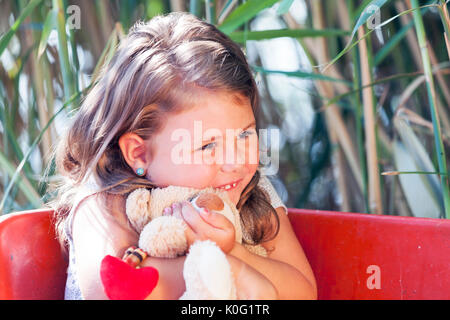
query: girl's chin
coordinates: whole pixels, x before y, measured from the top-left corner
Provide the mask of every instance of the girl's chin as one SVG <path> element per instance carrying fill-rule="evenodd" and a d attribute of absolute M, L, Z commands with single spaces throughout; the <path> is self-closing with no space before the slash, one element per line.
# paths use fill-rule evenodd
<path fill-rule="evenodd" d="M 240 193 L 237 192 L 237 191 L 230 194 L 230 193 L 228 194 L 230 199 L 236 206 L 240 199 Z"/>

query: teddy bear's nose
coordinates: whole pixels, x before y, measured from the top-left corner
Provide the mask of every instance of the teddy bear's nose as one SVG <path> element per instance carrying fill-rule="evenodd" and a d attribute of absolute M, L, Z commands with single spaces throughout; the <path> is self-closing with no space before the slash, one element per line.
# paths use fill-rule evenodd
<path fill-rule="evenodd" d="M 209 210 L 216 211 L 222 211 L 224 208 L 224 203 L 222 199 L 217 195 L 209 193 L 203 193 L 195 201 L 197 206 L 201 208 L 205 208 Z"/>

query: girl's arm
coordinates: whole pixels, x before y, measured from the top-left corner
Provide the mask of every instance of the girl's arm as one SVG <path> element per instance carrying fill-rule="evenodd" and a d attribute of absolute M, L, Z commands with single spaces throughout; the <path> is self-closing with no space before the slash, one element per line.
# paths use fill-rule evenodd
<path fill-rule="evenodd" d="M 102 259 L 107 255 L 122 257 L 126 249 L 138 243 L 138 234 L 129 226 L 124 205 L 120 198 L 111 196 L 107 199 L 112 209 L 108 210 L 100 206 L 95 197 L 86 199 L 79 207 L 73 221 L 73 239 L 75 250 L 76 268 L 77 276 L 82 294 L 85 299 L 108 299 L 104 291 L 100 276 L 100 267 Z M 185 257 L 181 257 L 173 259 L 162 259 L 150 257 L 142 262 L 141 266 L 151 266 L 157 268 L 159 275 L 159 282 L 148 299 L 178 299 L 185 290 L 182 273 Z"/>
<path fill-rule="evenodd" d="M 157 285 L 147 299 L 152 300 L 171 300 L 178 299 L 185 291 L 185 282 L 182 273 L 185 257 L 181 257 L 173 259 L 167 259 L 148 257 L 141 263 L 141 267 L 150 266 L 155 267 L 159 273 L 159 280 Z M 231 255 L 227 255 L 227 259 L 230 264 L 237 288 L 238 299 L 242 300 L 246 299 L 253 300 L 276 299 L 277 295 L 275 287 L 262 274 L 239 259 Z"/>
<path fill-rule="evenodd" d="M 209 239 L 214 241 L 227 253 L 239 259 L 271 281 L 277 292 L 279 299 L 317 299 L 317 292 L 315 278 L 301 246 L 294 233 L 287 215 L 282 207 L 276 209 L 280 224 L 279 232 L 274 239 L 263 244 L 269 252 L 269 257 L 267 258 L 252 254 L 241 245 L 234 242 L 233 238 L 220 237 L 221 230 L 225 230 L 229 228 L 231 224 L 227 219 L 220 214 L 211 211 L 209 214 L 199 213 L 193 208 L 191 204 L 184 202 L 181 209 L 174 210 L 173 215 L 183 218 L 194 232 L 191 241 Z M 230 247 L 230 240 L 233 240 Z M 232 248 L 230 252 L 227 248 Z"/>
<path fill-rule="evenodd" d="M 86 199 L 79 207 L 73 221 L 73 239 L 75 250 L 76 268 L 77 276 L 82 294 L 85 299 L 108 299 L 104 291 L 100 276 L 100 267 L 102 259 L 107 255 L 122 257 L 126 249 L 138 243 L 138 235 L 129 225 L 125 214 L 124 204 L 117 198 L 112 197 L 108 199 L 112 209 L 108 210 L 101 208 L 95 197 Z M 182 273 L 185 257 L 181 257 L 173 259 L 162 259 L 150 257 L 144 260 L 141 266 L 153 266 L 159 271 L 159 282 L 148 299 L 178 299 L 185 290 Z"/>
<path fill-rule="evenodd" d="M 128 247 L 137 243 L 137 235 L 128 225 L 118 210 L 119 206 L 113 206 L 112 212 L 102 208 L 97 195 L 86 198 L 81 204 L 77 210 L 73 220 L 72 230 L 75 253 L 75 267 L 79 285 L 84 299 L 108 299 L 104 292 L 100 276 L 100 267 L 102 259 L 107 255 L 122 257 L 123 253 Z"/>
<path fill-rule="evenodd" d="M 276 209 L 280 223 L 280 228 L 276 238 L 262 245 L 269 251 L 268 259 L 251 253 L 241 245 L 236 243 L 230 254 L 235 256 L 244 261 L 271 280 L 278 292 L 278 299 L 317 299 L 317 289 L 314 275 L 302 248 L 293 231 L 289 220 L 283 208 L 280 207 Z"/>
<path fill-rule="evenodd" d="M 232 249 L 235 237 L 235 233 L 233 225 L 223 215 L 211 213 L 205 215 L 205 213 L 200 213 L 203 217 L 202 219 L 198 212 L 194 209 L 190 203 L 185 202 L 173 204 L 173 211 L 169 213 L 187 222 L 186 234 L 189 245 L 198 240 L 211 239 L 219 245 L 225 253 L 229 252 Z M 266 277 L 257 270 L 231 254 L 226 254 L 227 259 L 230 264 L 237 288 L 238 299 L 249 299 L 254 300 L 275 299 L 278 295 L 274 286 Z M 175 262 L 173 264 L 167 263 L 167 259 L 148 258 L 140 265 L 147 266 L 153 266 L 160 271 L 160 279 L 157 286 L 147 299 L 176 299 L 184 293 L 185 289 L 185 284 L 182 275 L 182 270 L 185 257 L 176 259 L 181 263 Z M 197 227 L 192 230 L 191 225 Z M 207 223 L 203 219 L 207 219 Z"/>

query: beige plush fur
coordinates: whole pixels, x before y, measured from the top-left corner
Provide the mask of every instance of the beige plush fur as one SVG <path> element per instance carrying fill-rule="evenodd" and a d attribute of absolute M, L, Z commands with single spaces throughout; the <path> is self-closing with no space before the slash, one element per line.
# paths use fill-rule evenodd
<path fill-rule="evenodd" d="M 164 208 L 169 207 L 172 203 L 187 200 L 191 201 L 195 208 L 198 196 L 204 193 L 217 194 L 223 202 L 223 209 L 215 212 L 221 213 L 231 221 L 235 228 L 236 241 L 242 243 L 243 236 L 240 221 L 239 213 L 234 204 L 230 201 L 226 192 L 211 188 L 200 190 L 182 187 L 170 186 L 166 188 L 157 188 L 150 191 L 146 189 L 137 189 L 128 196 L 126 203 L 126 212 L 131 224 L 136 231 L 140 233 L 139 246 L 151 256 L 171 258 L 186 254 L 187 244 L 185 233 L 186 225 L 184 221 L 172 216 L 163 216 Z M 236 299 L 236 292 L 234 282 L 230 267 L 225 255 L 216 244 L 211 241 L 198 241 L 192 245 L 185 261 L 183 274 L 186 282 L 186 291 L 181 298 L 186 299 Z"/>
<path fill-rule="evenodd" d="M 225 255 L 217 246 L 214 242 L 207 240 L 205 241 L 197 241 L 191 246 L 184 266 L 183 273 L 186 284 L 186 292 L 179 298 L 182 300 L 232 300 L 236 299 L 236 290 L 233 277 L 230 266 Z"/>
<path fill-rule="evenodd" d="M 184 187 L 170 186 L 166 188 L 156 188 L 151 191 L 142 188 L 134 190 L 128 197 L 126 203 L 126 209 L 129 220 L 136 231 L 140 233 L 146 224 L 153 219 L 162 216 L 165 207 L 170 207 L 171 203 L 187 200 L 203 193 L 211 193 L 216 194 L 226 203 L 225 208 L 222 213 L 232 222 L 235 227 L 236 242 L 242 243 L 242 231 L 240 221 L 239 213 L 234 205 L 229 198 L 226 192 L 211 188 L 200 190 Z M 150 201 L 151 198 L 155 201 Z"/>

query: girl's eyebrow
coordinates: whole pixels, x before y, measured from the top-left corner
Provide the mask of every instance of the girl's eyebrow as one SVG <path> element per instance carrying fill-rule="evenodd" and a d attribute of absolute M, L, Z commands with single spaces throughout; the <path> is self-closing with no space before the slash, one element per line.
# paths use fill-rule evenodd
<path fill-rule="evenodd" d="M 215 141 L 216 139 L 218 140 L 222 138 L 222 136 L 212 136 L 208 138 L 203 140 L 202 142 L 204 143 L 207 142 Z M 256 122 L 254 121 L 251 122 L 251 123 L 246 126 L 246 127 L 241 130 L 244 131 L 253 126 L 256 126 Z"/>
<path fill-rule="evenodd" d="M 210 136 L 212 137 L 207 137 L 207 138 L 202 140 L 202 143 L 207 143 L 222 139 L 224 137 L 220 136 Z M 254 121 L 250 122 L 245 128 L 241 130 L 244 131 L 251 127 L 256 127 L 256 122 Z"/>
<path fill-rule="evenodd" d="M 256 122 L 254 121 L 253 121 L 242 130 L 245 130 L 253 126 L 256 126 Z"/>

